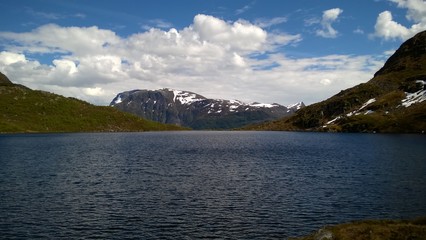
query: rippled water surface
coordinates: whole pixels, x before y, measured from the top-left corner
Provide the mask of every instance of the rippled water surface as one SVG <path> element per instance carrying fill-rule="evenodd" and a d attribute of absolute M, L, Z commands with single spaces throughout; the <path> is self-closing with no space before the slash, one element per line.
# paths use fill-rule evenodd
<path fill-rule="evenodd" d="M 307 234 L 324 225 L 366 218 L 408 218 L 426 215 L 426 137 L 421 135 L 337 134 L 270 132 L 161 132 L 148 133 L 0 135 L 0 238 L 27 238 L 124 239 L 128 238 L 151 239 L 280 239 Z"/>

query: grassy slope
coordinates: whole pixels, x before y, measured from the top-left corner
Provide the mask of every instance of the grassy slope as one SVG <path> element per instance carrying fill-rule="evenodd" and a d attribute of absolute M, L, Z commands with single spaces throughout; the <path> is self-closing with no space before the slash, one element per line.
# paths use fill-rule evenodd
<path fill-rule="evenodd" d="M 369 240 L 380 239 L 401 240 L 412 239 L 421 240 L 426 239 L 426 218 L 420 218 L 415 220 L 374 220 L 360 221 L 333 226 L 326 227 L 317 232 L 305 237 L 294 238 L 300 240 L 312 240 L 321 239 L 325 240 L 329 239 L 340 240 Z"/>
<path fill-rule="evenodd" d="M 405 92 L 414 92 L 418 90 L 415 81 L 421 79 L 426 80 L 426 32 L 422 32 L 402 45 L 398 51 L 386 62 L 385 66 L 376 73 L 375 77 L 368 82 L 343 91 L 324 101 L 313 104 L 298 111 L 294 116 L 274 121 L 246 127 L 245 129 L 256 130 L 302 130 L 325 131 L 339 131 L 354 132 L 367 131 L 390 132 L 419 132 L 426 131 L 426 102 L 419 103 L 408 108 L 398 107 L 405 96 Z M 348 117 L 342 119 L 324 129 L 322 126 L 329 121 L 337 117 L 358 109 L 367 101 L 372 98 L 376 98 L 376 102 L 367 107 L 368 110 L 374 110 L 374 114 Z"/>
<path fill-rule="evenodd" d="M 35 91 L 19 85 L 9 85 L 4 79 L 0 81 L 0 133 L 33 132 L 99 132 L 122 131 L 144 131 L 167 130 L 181 130 L 182 128 L 172 125 L 166 125 L 151 121 L 145 120 L 133 115 L 121 112 L 111 107 L 103 107 L 95 106 L 83 101 L 72 98 L 68 98 L 58 95 L 41 91 Z"/>

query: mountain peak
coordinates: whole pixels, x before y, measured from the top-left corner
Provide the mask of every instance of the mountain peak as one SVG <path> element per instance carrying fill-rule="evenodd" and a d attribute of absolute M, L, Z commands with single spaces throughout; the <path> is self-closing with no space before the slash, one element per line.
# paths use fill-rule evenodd
<path fill-rule="evenodd" d="M 298 110 L 306 106 L 304 103 L 305 102 L 300 102 L 290 105 L 288 105 L 287 108 L 292 109 Z"/>
<path fill-rule="evenodd" d="M 388 73 L 411 69 L 415 70 L 421 68 L 421 62 L 419 59 L 426 56 L 426 30 L 418 33 L 413 37 L 404 42 L 392 56 L 388 59 L 384 65 L 374 76 L 384 75 Z"/>
<path fill-rule="evenodd" d="M 12 86 L 13 84 L 4 74 L 0 72 L 0 86 Z"/>

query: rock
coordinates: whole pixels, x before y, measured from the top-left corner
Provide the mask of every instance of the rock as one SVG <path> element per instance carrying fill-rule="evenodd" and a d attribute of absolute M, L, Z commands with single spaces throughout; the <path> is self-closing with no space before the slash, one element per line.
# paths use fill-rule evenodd
<path fill-rule="evenodd" d="M 332 240 L 333 238 L 333 233 L 331 231 L 323 229 L 321 229 L 314 235 L 314 239 L 317 240 Z"/>

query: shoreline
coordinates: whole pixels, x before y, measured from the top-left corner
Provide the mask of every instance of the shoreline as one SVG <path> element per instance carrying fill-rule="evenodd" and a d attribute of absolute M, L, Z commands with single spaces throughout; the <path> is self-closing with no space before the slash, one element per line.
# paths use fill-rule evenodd
<path fill-rule="evenodd" d="M 288 238 L 292 240 L 353 240 L 388 239 L 397 240 L 414 239 L 422 240 L 426 239 L 426 216 L 423 216 L 412 219 L 388 220 L 385 219 L 381 220 L 359 220 L 335 225 L 325 226 L 317 231 L 305 236 Z"/>

